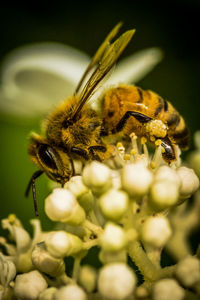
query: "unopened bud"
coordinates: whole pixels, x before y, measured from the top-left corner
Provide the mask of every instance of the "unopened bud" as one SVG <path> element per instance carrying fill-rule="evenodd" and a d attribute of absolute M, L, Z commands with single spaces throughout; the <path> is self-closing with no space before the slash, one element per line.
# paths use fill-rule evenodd
<path fill-rule="evenodd" d="M 83 171 L 83 180 L 84 184 L 90 188 L 91 188 L 94 193 L 101 194 L 107 190 L 111 185 L 112 184 L 111 171 L 107 166 L 101 163 L 94 161 L 93 162 L 86 166 Z"/>
<path fill-rule="evenodd" d="M 154 287 L 153 285 L 152 297 L 153 295 L 153 300 L 171 300 L 169 299 L 178 300 L 183 300 L 185 295 L 183 288 L 179 285 L 178 284 L 174 279 L 170 279 L 166 278 L 167 279 L 163 279 L 155 283 Z"/>
<path fill-rule="evenodd" d="M 199 180 L 193 169 L 188 168 L 183 166 L 178 169 L 177 168 L 177 173 L 181 181 L 180 194 L 181 198 L 189 198 L 199 187 Z"/>
<path fill-rule="evenodd" d="M 27 300 L 27 299 L 31 300 L 35 300 L 39 298 L 40 293 L 44 291 L 47 287 L 48 286 L 46 281 L 42 275 L 36 270 L 30 272 L 18 275 L 17 276 L 15 281 L 14 290 L 14 295 L 22 300 Z"/>
<path fill-rule="evenodd" d="M 103 250 L 113 252 L 122 250 L 126 245 L 127 243 L 127 238 L 123 228 L 116 224 L 110 222 L 108 223 L 107 223 L 105 227 L 102 235 L 100 241 L 101 247 L 102 245 Z"/>
<path fill-rule="evenodd" d="M 71 300 L 87 300 L 87 298 L 86 294 L 82 288 L 77 285 L 73 284 L 69 284 L 69 285 L 62 287 L 58 290 L 56 292 L 53 299 L 56 300 L 66 300 L 64 299 Z"/>
<path fill-rule="evenodd" d="M 176 267 L 175 274 L 180 283 L 187 288 L 190 288 L 199 282 L 200 284 L 200 262 L 197 257 L 188 256 L 190 257 L 186 257 L 180 261 L 178 263 Z"/>
<path fill-rule="evenodd" d="M 78 197 L 88 192 L 89 191 L 88 187 L 84 184 L 82 180 L 82 176 L 73 176 L 64 186 L 64 188 L 68 189 L 77 197 Z"/>
<path fill-rule="evenodd" d="M 55 277 L 61 275 L 65 272 L 65 264 L 63 260 L 59 258 L 56 258 L 49 253 L 46 249 L 44 242 L 42 243 L 40 243 L 35 246 L 32 252 L 32 261 L 34 266 L 40 271 L 51 276 Z"/>
<path fill-rule="evenodd" d="M 179 176 L 178 176 L 176 171 L 168 166 L 164 165 L 163 165 L 159 167 L 155 174 L 154 179 L 156 181 L 170 181 L 174 183 L 179 187 L 180 185 L 180 180 Z"/>
<path fill-rule="evenodd" d="M 75 235 L 68 233 L 64 231 L 53 231 L 46 235 L 45 242 L 46 247 L 50 254 L 54 256 L 54 257 L 61 258 L 67 256 L 74 255 L 81 251 L 82 249 L 83 244 L 80 238 Z"/>
<path fill-rule="evenodd" d="M 145 164 L 141 161 L 138 161 L 140 162 L 129 164 L 128 164 L 123 168 L 122 175 L 122 185 L 125 190 L 132 196 L 141 196 L 147 193 L 151 184 L 153 179 L 153 175 L 152 174 L 147 168 Z"/>
<path fill-rule="evenodd" d="M 65 222 L 71 225 L 78 225 L 82 223 L 85 219 L 85 213 L 82 207 L 80 206 L 75 197 L 71 192 L 65 189 L 59 188 L 55 189 L 54 189 L 52 193 L 46 198 L 45 203 L 45 211 L 47 215 L 51 220 L 56 221 Z"/>
<path fill-rule="evenodd" d="M 164 246 L 170 237 L 172 233 L 168 219 L 163 216 L 158 216 L 154 217 L 149 217 L 143 224 L 141 228 L 141 237 L 143 241 L 152 246 L 157 247 L 159 248 Z"/>
<path fill-rule="evenodd" d="M 174 205 L 178 202 L 179 192 L 179 185 L 175 182 L 167 180 L 161 180 L 159 181 L 155 181 L 152 185 L 150 189 L 150 195 L 149 202 L 154 209 L 157 210 L 163 210 Z"/>
<path fill-rule="evenodd" d="M 127 210 L 129 201 L 128 196 L 125 192 L 116 190 L 114 189 L 110 189 L 109 191 L 104 194 L 100 197 L 99 202 L 100 208 L 104 216 L 109 219 L 115 221 L 119 220 L 124 214 Z"/>
<path fill-rule="evenodd" d="M 125 299 L 132 294 L 135 288 L 136 284 L 136 277 L 131 268 L 126 265 L 127 264 L 119 263 L 112 263 L 106 265 L 102 267 L 99 274 L 98 283 L 98 289 L 101 295 L 107 299 L 112 300 L 120 300 Z"/>
<path fill-rule="evenodd" d="M 80 283 L 87 292 L 91 293 L 95 289 L 96 285 L 97 275 L 96 270 L 92 267 L 88 265 L 84 265 L 83 267 L 82 265 L 79 276 L 79 281 Z"/>

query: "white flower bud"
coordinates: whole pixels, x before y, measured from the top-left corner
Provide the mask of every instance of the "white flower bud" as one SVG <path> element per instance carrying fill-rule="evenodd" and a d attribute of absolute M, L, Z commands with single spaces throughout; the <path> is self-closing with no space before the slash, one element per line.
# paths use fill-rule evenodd
<path fill-rule="evenodd" d="M 99 274 L 98 283 L 98 289 L 101 295 L 107 299 L 112 300 L 120 300 L 125 299 L 132 294 L 136 285 L 136 277 L 132 270 L 126 264 L 120 263 L 112 263 L 106 265 L 102 267 Z"/>
<path fill-rule="evenodd" d="M 129 201 L 128 196 L 125 192 L 116 190 L 114 189 L 110 189 L 110 190 L 101 196 L 99 200 L 99 205 L 102 212 L 105 217 L 112 220 L 116 221 L 120 219 L 124 214 L 126 211 L 128 207 Z"/>
<path fill-rule="evenodd" d="M 54 277 L 61 275 L 65 272 L 65 264 L 63 260 L 52 256 L 47 251 L 44 243 L 38 243 L 34 248 L 32 252 L 32 261 L 34 265 L 38 270 L 47 274 Z"/>
<path fill-rule="evenodd" d="M 80 271 L 79 278 L 79 282 L 83 287 L 86 291 L 90 293 L 93 292 L 96 286 L 97 275 L 96 270 L 92 267 L 88 265 L 83 265 L 85 266 L 82 266 Z"/>
<path fill-rule="evenodd" d="M 59 188 L 55 189 L 54 189 L 52 193 L 46 198 L 45 203 L 45 211 L 47 215 L 51 220 L 56 221 L 65 222 L 71 225 L 78 225 L 82 223 L 85 219 L 85 213 L 83 209 L 78 203 L 74 195 L 69 191 L 65 189 Z"/>
<path fill-rule="evenodd" d="M 178 263 L 176 267 L 175 274 L 178 280 L 180 281 L 182 285 L 189 288 L 199 282 L 200 284 L 200 262 L 196 257 L 188 256 L 190 257 L 186 257 L 179 262 Z"/>
<path fill-rule="evenodd" d="M 83 243 L 80 238 L 75 235 L 68 233 L 64 231 L 53 231 L 55 232 L 51 232 L 46 236 L 45 240 L 45 244 L 47 249 L 51 255 L 58 258 L 77 254 L 79 252 L 82 250 Z"/>
<path fill-rule="evenodd" d="M 7 287 L 12 280 L 13 280 L 16 275 L 16 268 L 13 262 L 7 259 L 6 260 L 6 256 L 3 256 L 0 252 L 0 283 L 5 287 Z"/>
<path fill-rule="evenodd" d="M 177 169 L 177 173 L 180 178 L 181 182 L 180 193 L 181 198 L 189 198 L 199 187 L 199 180 L 197 176 L 194 172 L 193 169 L 188 168 L 183 166 Z"/>
<path fill-rule="evenodd" d="M 86 294 L 82 288 L 77 285 L 73 284 L 69 284 L 69 285 L 62 287 L 54 294 L 54 300 L 87 300 L 87 298 Z"/>
<path fill-rule="evenodd" d="M 152 173 L 148 170 L 146 166 L 142 161 L 138 161 L 137 163 L 126 164 L 122 171 L 122 185 L 123 187 L 130 195 L 135 196 L 141 196 L 147 193 L 152 182 L 153 178 L 153 177 Z"/>
<path fill-rule="evenodd" d="M 165 278 L 167 279 L 163 279 L 155 283 L 154 287 L 153 285 L 153 290 L 152 292 L 153 296 L 153 300 L 183 300 L 185 295 L 183 288 L 179 286 L 177 282 L 173 279 L 171 279 Z"/>
<path fill-rule="evenodd" d="M 100 239 L 100 243 L 103 249 L 103 250 L 111 252 L 119 251 L 123 249 L 126 246 L 127 242 L 127 238 L 125 233 L 122 227 L 113 223 L 110 222 L 106 224 L 106 225 Z"/>
<path fill-rule="evenodd" d="M 179 195 L 179 186 L 176 182 L 168 180 L 163 180 L 159 181 L 155 181 L 152 185 L 150 189 L 150 195 L 149 202 L 153 207 L 156 210 L 163 210 L 167 208 L 176 204 L 177 204 Z"/>
<path fill-rule="evenodd" d="M 90 188 L 91 188 L 94 193 L 100 194 L 106 191 L 111 185 L 112 184 L 111 171 L 107 166 L 101 163 L 94 161 L 93 162 L 86 166 L 83 171 L 83 182 Z"/>
<path fill-rule="evenodd" d="M 15 296 L 21 299 L 21 300 L 25 300 L 29 299 L 30 300 L 37 300 L 41 292 L 45 290 L 48 286 L 46 281 L 42 275 L 36 270 L 35 270 L 28 273 L 17 275 L 15 282 L 14 289 Z"/>
<path fill-rule="evenodd" d="M 171 181 L 177 185 L 179 188 L 180 184 L 180 179 L 175 170 L 165 165 L 163 165 L 159 167 L 155 174 L 154 179 L 156 181 Z"/>
<path fill-rule="evenodd" d="M 82 176 L 73 176 L 64 186 L 64 188 L 68 189 L 77 197 L 78 197 L 88 192 L 89 190 L 87 186 L 85 185 L 84 184 L 82 180 Z"/>
<path fill-rule="evenodd" d="M 57 288 L 53 287 L 49 287 L 51 288 L 48 288 L 41 293 L 38 300 L 53 300 L 54 295 L 57 290 Z"/>
<path fill-rule="evenodd" d="M 170 237 L 172 233 L 172 231 L 170 227 L 170 225 L 167 218 L 163 216 L 157 216 L 155 217 L 150 217 L 142 224 L 141 231 L 141 236 L 142 240 L 150 245 L 154 246 L 159 248 L 164 246 Z"/>

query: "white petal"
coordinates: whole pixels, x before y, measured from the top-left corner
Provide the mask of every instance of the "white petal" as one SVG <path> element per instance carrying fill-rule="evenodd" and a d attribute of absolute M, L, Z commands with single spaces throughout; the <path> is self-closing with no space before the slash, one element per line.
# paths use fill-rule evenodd
<path fill-rule="evenodd" d="M 89 57 L 83 53 L 71 47 L 60 44 L 52 43 L 45 43 L 43 44 L 35 44 L 30 46 L 26 46 L 18 49 L 9 54 L 4 62 L 2 69 L 2 84 L 0 92 L 0 109 L 12 113 L 19 115 L 37 115 L 47 111 L 58 102 L 73 94 L 75 88 L 81 76 L 89 62 Z"/>
<path fill-rule="evenodd" d="M 115 71 L 111 76 L 108 82 L 110 84 L 126 83 L 128 84 L 137 82 L 147 75 L 162 59 L 163 55 L 162 51 L 158 48 L 150 48 L 138 52 L 128 57 L 123 59 L 122 61 L 117 64 Z"/>

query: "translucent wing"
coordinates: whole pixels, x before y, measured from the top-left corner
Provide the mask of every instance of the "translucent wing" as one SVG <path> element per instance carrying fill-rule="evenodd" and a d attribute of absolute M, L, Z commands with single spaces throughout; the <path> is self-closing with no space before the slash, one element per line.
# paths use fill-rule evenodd
<path fill-rule="evenodd" d="M 91 61 L 81 78 L 79 82 L 75 91 L 75 93 L 76 95 L 79 91 L 85 79 L 91 70 L 98 62 L 103 55 L 106 49 L 109 45 L 110 41 L 116 36 L 119 30 L 122 25 L 122 21 L 115 26 L 107 36 L 101 45 L 96 52 L 91 60 Z"/>
<path fill-rule="evenodd" d="M 135 30 L 129 30 L 123 34 L 113 43 L 107 47 L 101 56 L 97 66 L 96 68 L 83 88 L 79 96 L 79 101 L 77 106 L 74 111 L 73 118 L 74 119 L 75 119 L 81 110 L 86 101 L 87 101 L 103 78 L 105 77 L 112 68 L 130 41 L 132 37 L 135 32 Z"/>
<path fill-rule="evenodd" d="M 116 86 L 122 83 L 131 84 L 135 84 L 153 70 L 158 63 L 162 60 L 163 56 L 163 52 L 158 48 L 149 48 L 144 50 L 139 51 L 128 57 L 124 58 L 115 66 L 114 71 L 110 75 L 108 79 L 103 84 L 90 98 L 90 105 L 97 111 L 101 110 L 101 102 L 96 101 L 105 90 L 112 86 Z"/>

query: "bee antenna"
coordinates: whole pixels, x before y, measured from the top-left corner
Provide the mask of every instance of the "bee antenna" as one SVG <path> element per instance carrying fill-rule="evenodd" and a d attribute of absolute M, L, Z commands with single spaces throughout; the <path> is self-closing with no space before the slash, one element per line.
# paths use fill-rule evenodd
<path fill-rule="evenodd" d="M 39 170 L 35 171 L 37 172 L 34 172 L 29 182 L 25 192 L 25 197 L 28 197 L 31 187 L 32 189 L 33 200 L 34 206 L 35 216 L 37 217 L 39 216 L 37 203 L 36 196 L 35 180 L 41 175 L 43 174 L 43 171 Z"/>

